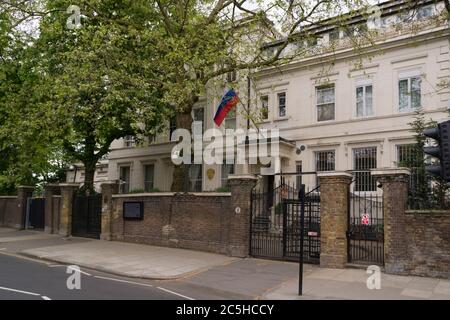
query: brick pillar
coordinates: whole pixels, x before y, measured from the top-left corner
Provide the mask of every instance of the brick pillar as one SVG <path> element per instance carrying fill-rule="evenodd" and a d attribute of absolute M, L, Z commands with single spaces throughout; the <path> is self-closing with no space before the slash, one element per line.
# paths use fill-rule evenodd
<path fill-rule="evenodd" d="M 19 215 L 15 218 L 14 224 L 16 228 L 23 229 L 25 229 L 26 219 L 27 203 L 27 199 L 32 196 L 34 189 L 34 187 L 30 186 L 19 186 L 18 189 L 18 206 L 19 210 L 18 211 Z"/>
<path fill-rule="evenodd" d="M 111 241 L 111 226 L 114 207 L 113 209 L 113 202 L 112 195 L 119 193 L 119 184 L 116 180 L 115 182 L 109 182 L 101 184 L 102 196 L 102 211 L 101 228 L 101 232 L 100 239 Z"/>
<path fill-rule="evenodd" d="M 72 229 L 72 214 L 74 195 L 79 188 L 79 184 L 75 183 L 67 183 L 63 184 L 60 184 L 61 192 L 61 202 L 60 219 L 59 234 L 67 237 L 71 235 Z"/>
<path fill-rule="evenodd" d="M 228 239 L 227 254 L 234 257 L 248 257 L 250 250 L 250 232 L 251 210 L 251 192 L 257 181 L 256 177 L 252 175 L 231 175 L 228 179 L 231 190 L 231 209 L 229 213 L 229 234 Z"/>
<path fill-rule="evenodd" d="M 320 213 L 321 217 L 321 243 L 320 266 L 326 268 L 345 268 L 348 260 L 347 253 L 347 239 L 346 235 L 348 220 L 348 211 L 349 205 L 348 201 L 349 193 L 349 189 L 352 179 L 352 175 L 345 172 L 329 172 L 319 174 L 321 203 Z"/>
<path fill-rule="evenodd" d="M 405 212 L 407 208 L 408 186 L 409 182 L 410 170 L 403 168 L 398 168 L 394 169 L 381 169 L 373 170 L 372 174 L 382 186 L 383 194 L 384 233 L 384 252 L 385 272 L 397 274 L 406 272 L 408 258 L 407 251 L 405 220 Z"/>
<path fill-rule="evenodd" d="M 44 186 L 45 208 L 45 233 L 54 233 L 57 228 L 54 224 L 54 219 L 55 221 L 53 214 L 54 210 L 53 205 L 53 196 L 55 195 L 59 195 L 60 193 L 60 186 L 57 184 L 48 184 Z"/>

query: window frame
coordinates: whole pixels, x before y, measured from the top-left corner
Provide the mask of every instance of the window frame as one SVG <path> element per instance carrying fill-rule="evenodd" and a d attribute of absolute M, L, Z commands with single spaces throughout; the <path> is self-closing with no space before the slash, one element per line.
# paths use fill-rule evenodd
<path fill-rule="evenodd" d="M 277 118 L 279 119 L 283 119 L 287 117 L 287 93 L 286 91 L 276 92 L 277 102 Z M 281 115 L 281 105 L 280 100 L 283 95 L 284 95 L 284 115 Z"/>
<path fill-rule="evenodd" d="M 337 155 L 336 149 L 324 149 L 322 150 L 317 150 L 313 152 L 313 158 L 314 168 L 315 172 L 331 172 L 336 171 L 336 153 Z M 324 154 L 327 153 L 332 153 L 333 155 L 333 169 L 321 170 L 319 170 L 317 165 L 318 163 L 318 155 L 320 154 Z M 321 186 L 320 185 L 320 182 L 318 176 L 316 176 L 316 182 L 315 180 L 316 186 L 317 187 Z"/>
<path fill-rule="evenodd" d="M 205 130 L 205 125 L 206 111 L 205 113 L 206 108 L 203 106 L 199 107 L 194 107 L 192 110 L 192 114 L 191 114 L 193 121 L 193 122 L 197 122 L 201 121 L 202 123 L 202 135 L 204 134 Z M 203 115 L 203 119 L 201 120 L 196 120 L 196 112 L 200 111 L 198 110 L 202 110 Z"/>
<path fill-rule="evenodd" d="M 202 192 L 203 190 L 203 165 L 201 164 L 191 164 L 189 167 L 189 191 L 192 192 Z M 199 174 L 200 177 L 196 179 L 192 179 L 192 171 L 191 171 L 195 166 L 199 166 L 200 168 L 200 172 L 199 170 L 200 176 Z M 200 190 L 197 190 L 196 187 L 198 186 L 198 182 L 200 182 Z"/>
<path fill-rule="evenodd" d="M 226 116 L 223 122 L 223 125 L 225 130 L 229 129 L 236 130 L 237 128 L 237 105 L 232 108 L 231 109 Z M 227 124 L 231 122 L 234 122 L 234 126 L 233 124 L 231 127 Z"/>
<path fill-rule="evenodd" d="M 267 121 L 269 120 L 270 108 L 270 101 L 269 94 L 264 94 L 260 96 L 259 100 L 260 104 L 259 113 L 261 117 L 262 121 Z M 264 108 L 263 99 L 266 98 L 267 98 L 267 106 L 265 107 Z M 263 117 L 263 110 L 266 109 L 266 117 Z"/>
<path fill-rule="evenodd" d="M 120 193 L 122 194 L 126 194 L 130 193 L 131 189 L 131 165 L 129 164 L 119 165 L 119 179 L 121 183 L 120 184 Z M 123 175 L 122 174 L 122 170 L 124 169 L 128 169 L 128 183 L 126 180 L 122 180 Z M 124 183 L 121 182 L 124 181 Z"/>
<path fill-rule="evenodd" d="M 156 188 L 154 187 L 155 183 L 155 164 L 153 163 L 147 163 L 143 165 L 144 169 L 144 175 L 143 173 L 144 179 L 144 190 L 147 192 L 151 191 L 149 190 Z M 153 178 L 151 181 L 151 188 L 147 188 L 147 182 L 148 184 L 149 180 L 147 180 L 147 169 L 148 167 L 152 167 L 153 169 Z"/>
<path fill-rule="evenodd" d="M 132 135 L 126 135 L 124 138 L 124 147 L 127 148 L 132 148 L 136 146 L 136 141 L 134 136 Z"/>
<path fill-rule="evenodd" d="M 295 162 L 296 173 L 302 173 L 303 171 L 303 162 L 299 160 Z M 297 190 L 300 190 L 300 187 L 303 183 L 303 179 L 302 175 L 297 175 L 295 181 L 296 179 L 296 186 Z"/>
<path fill-rule="evenodd" d="M 419 73 L 413 73 L 409 74 L 399 75 L 397 83 L 397 92 L 398 96 L 397 107 L 397 111 L 400 113 L 408 112 L 412 112 L 417 110 L 421 108 L 423 104 L 422 89 L 422 75 Z M 412 79 L 419 79 L 420 88 L 419 95 L 419 106 L 415 107 L 412 106 L 412 83 L 413 83 Z M 407 88 L 408 92 L 407 94 L 408 102 L 408 106 L 401 110 L 401 93 L 400 82 L 407 80 Z"/>
<path fill-rule="evenodd" d="M 371 175 L 370 170 L 377 168 L 379 161 L 378 153 L 379 149 L 378 146 L 370 145 L 366 146 L 353 147 L 351 151 L 352 159 L 352 170 L 355 175 L 355 180 L 360 172 L 361 176 L 366 175 L 367 177 L 363 179 L 369 179 L 363 183 L 355 181 L 352 188 L 353 192 L 377 192 L 377 183 L 375 178 Z M 357 164 L 356 151 L 361 150 L 369 150 L 371 149 L 373 153 L 373 149 L 375 156 L 374 166 L 370 168 L 364 169 L 357 169 Z M 368 190 L 362 190 L 361 186 L 365 187 L 369 186 Z"/>
<path fill-rule="evenodd" d="M 374 86 L 372 81 L 363 81 L 359 82 L 356 82 L 355 86 L 354 97 L 355 104 L 354 105 L 354 111 L 353 113 L 355 118 L 361 119 L 375 116 L 375 105 L 374 100 L 375 102 Z M 359 88 L 363 88 L 363 113 L 362 115 L 358 115 L 358 92 L 357 92 Z M 372 113 L 370 114 L 367 113 L 367 101 L 366 97 L 367 91 L 367 87 L 371 87 L 372 89 L 372 95 L 371 100 L 372 105 L 371 108 Z"/>
<path fill-rule="evenodd" d="M 336 84 L 334 83 L 330 83 L 330 84 L 315 86 L 315 108 L 316 122 L 322 122 L 320 123 L 327 122 L 336 121 Z M 323 90 L 328 88 L 333 88 L 333 103 L 323 103 L 319 104 L 318 100 L 319 96 L 319 90 Z M 319 120 L 319 106 L 323 106 L 330 105 L 332 104 L 333 106 L 333 119 Z"/>

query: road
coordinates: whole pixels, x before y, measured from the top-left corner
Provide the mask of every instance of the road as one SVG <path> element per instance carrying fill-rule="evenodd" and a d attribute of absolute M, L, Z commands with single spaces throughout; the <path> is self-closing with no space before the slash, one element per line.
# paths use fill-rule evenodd
<path fill-rule="evenodd" d="M 143 281 L 132 279 L 125 279 L 107 274 L 89 270 L 81 270 L 80 279 L 81 289 L 77 289 L 69 290 L 67 286 L 67 280 L 73 273 L 66 273 L 67 266 L 48 263 L 36 262 L 31 260 L 0 254 L 0 300 L 114 300 L 118 299 L 135 300 L 191 300 L 192 298 L 178 293 L 163 287 L 157 281 L 153 284 Z M 68 282 L 75 283 L 73 280 Z"/>

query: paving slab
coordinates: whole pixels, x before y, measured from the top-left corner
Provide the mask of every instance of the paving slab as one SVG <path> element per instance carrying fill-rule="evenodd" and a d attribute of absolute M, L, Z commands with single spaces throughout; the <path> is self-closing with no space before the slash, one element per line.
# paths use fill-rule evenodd
<path fill-rule="evenodd" d="M 239 259 L 216 254 L 182 249 L 170 248 L 111 241 L 93 240 L 86 242 L 30 249 L 19 252 L 27 256 L 67 264 L 73 264 L 82 267 L 103 271 L 122 276 L 139 278 L 164 280 L 181 278 L 201 272 L 205 271 L 216 266 L 226 265 Z"/>
<path fill-rule="evenodd" d="M 21 241 L 35 240 L 46 239 L 52 239 L 59 238 L 62 237 L 58 235 L 45 233 L 41 231 L 26 230 L 6 229 L 2 229 L 0 232 L 0 244 Z"/>
<path fill-rule="evenodd" d="M 340 299 L 363 300 L 418 300 L 429 299 L 450 300 L 450 281 L 443 279 L 436 279 L 423 277 L 403 276 L 381 274 L 381 289 L 369 289 L 367 286 L 367 279 L 370 275 L 366 274 L 366 270 L 346 269 L 321 269 L 314 265 L 304 276 L 303 296 L 298 296 L 298 278 L 292 279 L 285 282 L 278 287 L 266 293 L 262 298 L 267 299 L 330 299 L 335 300 Z"/>

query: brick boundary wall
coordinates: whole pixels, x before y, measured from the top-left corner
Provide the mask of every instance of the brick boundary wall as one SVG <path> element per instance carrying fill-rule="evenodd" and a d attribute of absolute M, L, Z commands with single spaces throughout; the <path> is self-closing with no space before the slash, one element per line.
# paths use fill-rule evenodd
<path fill-rule="evenodd" d="M 21 213 L 20 209 L 18 205 L 18 197 L 0 197 L 0 226 L 10 228 L 21 228 Z"/>
<path fill-rule="evenodd" d="M 450 211 L 441 211 L 437 212 L 427 211 L 407 211 L 407 204 L 409 176 L 409 170 L 402 168 L 387 168 L 373 170 L 372 173 L 382 185 L 383 193 L 384 228 L 384 256 L 386 273 L 404 275 L 412 275 L 436 277 L 450 279 Z"/>
<path fill-rule="evenodd" d="M 202 195 L 186 194 L 164 195 L 153 194 L 145 196 L 135 196 L 131 195 L 121 196 L 113 196 L 113 209 L 111 225 L 111 240 L 115 240 L 154 245 L 198 250 L 226 254 L 229 234 L 231 202 L 231 195 Z M 123 220 L 123 205 L 124 201 L 141 201 L 144 206 L 144 220 Z"/>
<path fill-rule="evenodd" d="M 414 275 L 445 278 L 450 279 L 450 212 L 446 211 L 406 211 L 405 217 L 407 252 L 407 261 L 406 270 L 408 274 Z"/>
<path fill-rule="evenodd" d="M 102 229 L 101 238 L 107 240 L 114 240 L 181 248 L 212 252 L 237 257 L 248 257 L 250 250 L 251 191 L 257 180 L 254 175 L 230 175 L 229 180 L 232 193 L 161 193 L 130 195 L 117 195 L 118 187 L 110 182 L 102 185 Z M 142 201 L 144 205 L 144 215 L 143 220 L 123 220 L 123 205 L 124 201 Z"/>

